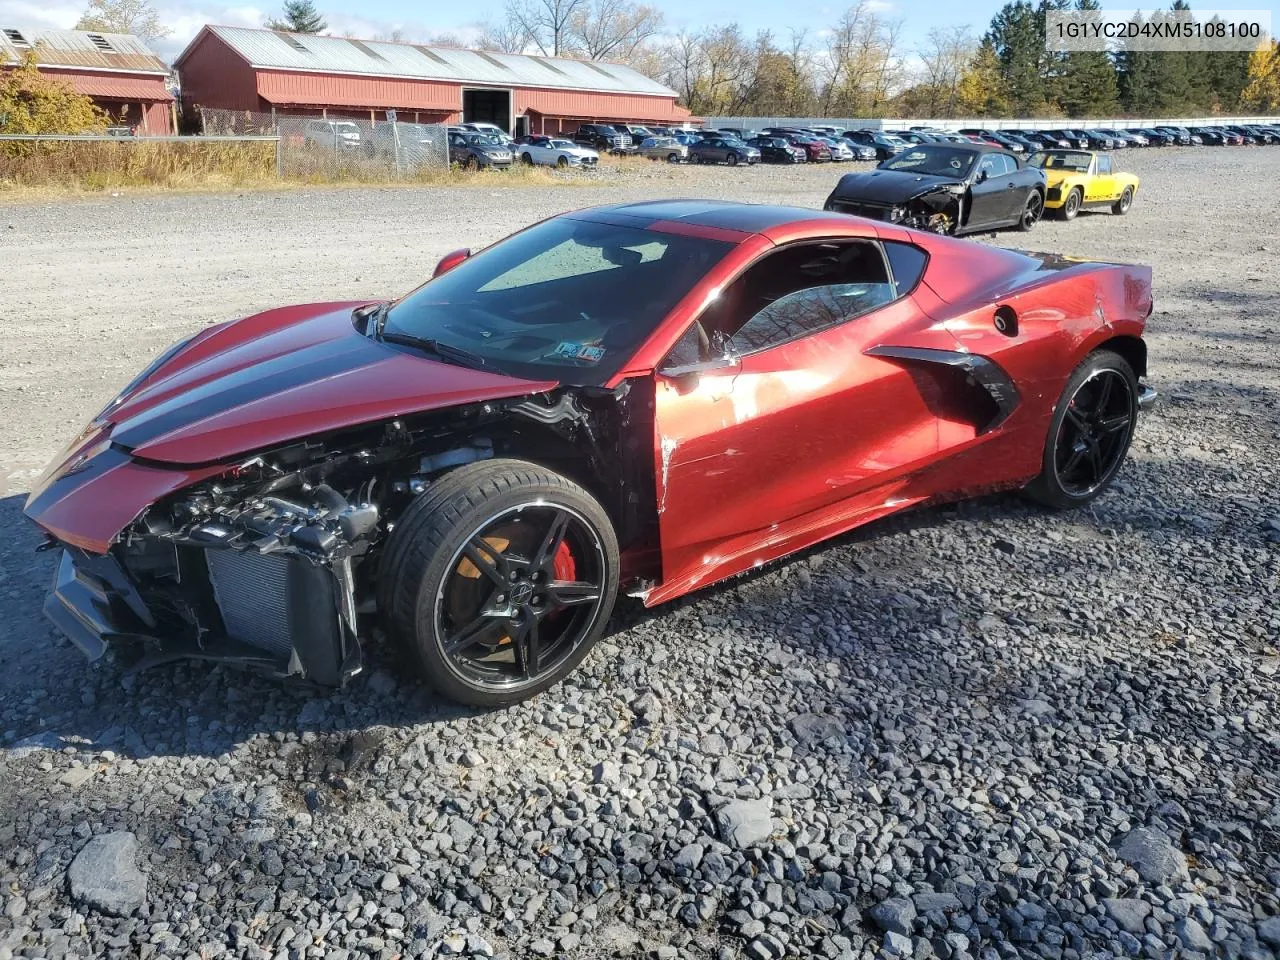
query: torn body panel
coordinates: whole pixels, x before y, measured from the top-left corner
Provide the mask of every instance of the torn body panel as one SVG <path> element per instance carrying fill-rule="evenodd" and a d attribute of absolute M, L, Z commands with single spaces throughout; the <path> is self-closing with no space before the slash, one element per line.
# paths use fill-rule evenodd
<path fill-rule="evenodd" d="M 658 576 L 654 481 L 646 438 L 652 431 L 652 380 L 613 389 L 575 387 L 370 424 L 292 443 L 233 464 L 187 470 L 140 463 L 114 447 L 89 460 L 84 470 L 54 480 L 28 507 L 64 549 L 45 613 L 93 659 L 115 644 L 137 649 L 146 665 L 180 657 L 232 660 L 280 675 L 299 676 L 328 685 L 340 684 L 361 670 L 361 625 L 357 612 L 371 600 L 382 544 L 401 513 L 439 477 L 461 464 L 499 456 L 540 462 L 580 481 L 605 505 L 624 548 L 624 571 L 628 581 L 650 582 Z M 135 506 L 125 505 L 77 544 L 45 522 L 85 501 L 115 488 L 119 473 L 153 502 L 134 519 Z"/>

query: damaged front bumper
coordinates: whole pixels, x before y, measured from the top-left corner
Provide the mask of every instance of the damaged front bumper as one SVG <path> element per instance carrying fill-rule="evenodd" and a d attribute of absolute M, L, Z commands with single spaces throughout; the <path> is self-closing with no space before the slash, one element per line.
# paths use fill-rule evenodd
<path fill-rule="evenodd" d="M 362 661 L 349 563 L 342 561 L 330 566 L 294 556 L 257 554 L 223 549 L 171 548 L 174 566 L 159 581 L 146 582 L 135 576 L 113 553 L 98 556 L 64 544 L 43 612 L 92 662 L 114 648 L 139 669 L 178 659 L 228 660 L 279 676 L 299 676 L 324 685 L 339 686 L 361 670 Z"/>

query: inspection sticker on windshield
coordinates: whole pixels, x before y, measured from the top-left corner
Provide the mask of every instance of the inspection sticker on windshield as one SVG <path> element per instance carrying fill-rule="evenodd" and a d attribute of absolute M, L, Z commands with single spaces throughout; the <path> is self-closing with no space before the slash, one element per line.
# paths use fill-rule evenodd
<path fill-rule="evenodd" d="M 561 343 L 553 350 L 553 355 L 591 363 L 598 363 L 604 356 L 605 352 L 604 348 L 587 344 L 566 341 Z"/>

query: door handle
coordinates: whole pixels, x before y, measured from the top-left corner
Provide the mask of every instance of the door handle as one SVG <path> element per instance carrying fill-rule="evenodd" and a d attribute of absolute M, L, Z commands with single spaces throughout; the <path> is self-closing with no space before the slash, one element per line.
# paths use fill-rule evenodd
<path fill-rule="evenodd" d="M 1014 189 L 1017 185 L 1013 183 L 1011 183 L 1007 185 L 1008 190 L 1009 189 Z"/>

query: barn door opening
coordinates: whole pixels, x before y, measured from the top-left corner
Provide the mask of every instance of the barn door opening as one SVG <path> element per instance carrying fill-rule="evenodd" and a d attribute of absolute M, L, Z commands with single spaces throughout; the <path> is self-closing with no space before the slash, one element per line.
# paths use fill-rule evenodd
<path fill-rule="evenodd" d="M 463 91 L 463 122 L 471 123 L 478 122 L 493 123 L 505 131 L 511 133 L 511 90 L 472 89 Z"/>

